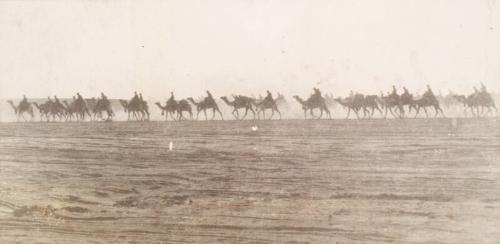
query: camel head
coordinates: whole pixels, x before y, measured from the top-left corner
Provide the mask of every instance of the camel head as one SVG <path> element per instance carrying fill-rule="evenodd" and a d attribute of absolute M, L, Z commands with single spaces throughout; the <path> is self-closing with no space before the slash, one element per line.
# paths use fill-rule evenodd
<path fill-rule="evenodd" d="M 127 112 L 128 108 L 128 102 L 125 100 L 120 99 L 119 101 L 122 106 L 123 106 L 124 110 L 124 112 Z"/>
<path fill-rule="evenodd" d="M 18 109 L 19 108 L 15 106 L 13 102 L 14 101 L 8 100 L 7 103 L 9 103 L 11 105 L 17 115 Z"/>
<path fill-rule="evenodd" d="M 305 102 L 305 101 L 297 95 L 294 95 L 293 98 L 296 99 L 302 106 Z"/>
<path fill-rule="evenodd" d="M 189 97 L 186 99 L 195 105 L 199 104 L 191 97 Z"/>

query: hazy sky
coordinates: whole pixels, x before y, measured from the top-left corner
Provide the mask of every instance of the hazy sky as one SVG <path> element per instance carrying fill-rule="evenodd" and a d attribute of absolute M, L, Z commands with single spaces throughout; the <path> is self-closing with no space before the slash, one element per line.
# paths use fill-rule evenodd
<path fill-rule="evenodd" d="M 388 91 L 393 83 L 421 92 L 428 82 L 436 90 L 466 92 L 482 80 L 492 90 L 500 92 L 500 4 L 493 0 L 414 0 L 209 0 L 147 1 L 104 0 L 12 1 L 0 1 L 0 98 L 20 97 L 23 93 L 31 97 L 44 97 L 55 94 L 68 98 L 78 91 L 87 96 L 96 96 L 102 90 L 110 97 L 130 97 L 134 90 L 142 91 L 147 98 L 164 98 L 173 90 L 178 97 L 203 95 L 207 88 L 218 96 L 234 92 L 250 94 L 264 93 L 266 89 L 291 94 L 309 95 L 314 85 L 337 95 L 346 95 L 352 89 L 367 93 L 377 93 L 381 90 Z"/>

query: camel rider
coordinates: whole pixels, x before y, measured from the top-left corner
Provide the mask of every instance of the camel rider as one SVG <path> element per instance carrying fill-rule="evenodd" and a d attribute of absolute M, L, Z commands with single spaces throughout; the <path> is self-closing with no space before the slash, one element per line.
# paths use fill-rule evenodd
<path fill-rule="evenodd" d="M 268 90 L 266 90 L 267 94 L 268 99 L 269 98 L 272 98 L 272 93 Z"/>
<path fill-rule="evenodd" d="M 134 95 L 131 100 L 131 103 L 134 103 L 138 101 L 139 99 L 139 97 L 136 91 L 134 91 Z"/>
<path fill-rule="evenodd" d="M 143 98 L 142 93 L 139 93 L 139 100 L 142 102 L 144 102 Z"/>
<path fill-rule="evenodd" d="M 28 105 L 28 101 L 25 94 L 24 96 L 23 94 L 23 98 L 20 103 L 22 103 L 20 104 L 24 106 Z"/>
<path fill-rule="evenodd" d="M 484 84 L 482 82 L 480 83 L 481 85 L 481 93 L 486 94 L 487 94 L 487 90 Z"/>
<path fill-rule="evenodd" d="M 311 100 L 314 101 L 319 101 L 321 98 L 322 97 L 321 92 L 319 89 L 314 87 L 313 89 L 314 93 L 311 96 Z"/>
<path fill-rule="evenodd" d="M 434 98 L 435 97 L 433 92 L 429 85 L 427 85 L 427 90 L 424 94 L 424 97 L 430 98 Z"/>
<path fill-rule="evenodd" d="M 102 104 L 103 104 L 107 106 L 109 103 L 109 101 L 106 96 L 105 96 L 103 92 L 101 92 L 101 98 Z"/>
<path fill-rule="evenodd" d="M 393 84 L 392 89 L 392 91 L 391 95 L 398 95 L 397 92 L 396 88 Z"/>
<path fill-rule="evenodd" d="M 348 100 L 349 98 L 349 101 L 353 101 L 354 99 L 354 94 L 353 90 L 350 90 L 349 96 Z"/>
<path fill-rule="evenodd" d="M 53 104 L 52 100 L 51 99 L 49 95 L 47 103 L 49 104 Z"/>
<path fill-rule="evenodd" d="M 211 93 L 207 90 L 206 92 L 207 94 L 207 98 L 206 96 L 205 101 L 212 103 L 215 103 L 215 101 Z"/>
<path fill-rule="evenodd" d="M 75 104 L 76 105 L 78 106 L 76 107 L 83 107 L 85 103 L 83 98 L 78 92 L 77 94 L 77 98 Z"/>
<path fill-rule="evenodd" d="M 57 96 L 54 95 L 54 102 L 58 107 L 62 106 L 62 105 L 57 97 Z"/>
<path fill-rule="evenodd" d="M 407 88 L 405 87 L 403 87 L 404 93 L 402 94 L 409 95 L 409 92 Z"/>

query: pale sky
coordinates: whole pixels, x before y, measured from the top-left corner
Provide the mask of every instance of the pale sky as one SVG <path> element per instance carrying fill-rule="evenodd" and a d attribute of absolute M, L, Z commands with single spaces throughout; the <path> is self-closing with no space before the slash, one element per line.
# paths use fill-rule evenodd
<path fill-rule="evenodd" d="M 147 1 L 104 0 L 10 1 L 0 1 L 0 98 L 31 97 L 43 97 L 56 94 L 60 97 L 70 97 L 78 91 L 85 96 L 96 96 L 102 91 L 112 98 L 131 97 L 134 90 L 141 91 L 148 98 L 165 98 L 173 90 L 178 97 L 203 95 L 208 88 L 217 96 L 233 93 L 253 94 L 264 93 L 266 89 L 287 94 L 310 94 L 314 85 L 339 96 L 347 95 L 350 90 L 378 94 L 380 90 L 389 91 L 392 85 L 405 86 L 414 91 L 422 92 L 429 82 L 434 90 L 468 92 L 482 80 L 492 91 L 500 92 L 500 4 L 493 0 L 288 0 L 193 0 Z"/>

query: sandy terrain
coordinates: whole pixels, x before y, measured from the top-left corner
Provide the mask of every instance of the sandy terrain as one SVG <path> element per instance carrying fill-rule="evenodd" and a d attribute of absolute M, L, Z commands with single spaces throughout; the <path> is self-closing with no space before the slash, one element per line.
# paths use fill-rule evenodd
<path fill-rule="evenodd" d="M 0 123 L 0 243 L 157 243 L 369 243 L 386 242 L 409 243 L 433 242 L 440 243 L 500 243 L 500 123 L 494 119 L 349 120 L 317 121 L 290 120 L 276 121 L 225 121 L 166 123 L 162 122 L 68 123 Z M 250 129 L 255 123 L 260 127 L 256 132 Z"/>

